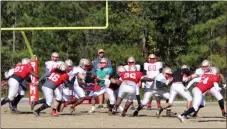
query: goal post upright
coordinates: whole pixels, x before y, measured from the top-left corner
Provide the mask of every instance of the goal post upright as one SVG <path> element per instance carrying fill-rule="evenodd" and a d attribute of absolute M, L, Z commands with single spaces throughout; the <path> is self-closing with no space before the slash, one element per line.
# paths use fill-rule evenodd
<path fill-rule="evenodd" d="M 88 26 L 70 27 L 19 27 L 5 28 L 1 28 L 0 30 L 3 31 L 21 31 L 23 37 L 27 48 L 32 59 L 31 60 L 31 64 L 34 69 L 35 73 L 39 74 L 38 73 L 38 60 L 36 56 L 34 56 L 32 49 L 26 35 L 24 31 L 42 30 L 98 30 L 107 29 L 109 25 L 109 19 L 108 4 L 108 0 L 106 0 L 106 6 L 105 10 L 106 14 L 106 22 L 105 26 Z M 32 81 L 33 82 L 29 84 L 29 103 L 30 105 L 32 100 L 36 100 L 36 102 L 39 98 L 38 86 L 34 86 L 34 81 L 35 83 L 38 79 L 32 76 L 31 75 Z"/>
<path fill-rule="evenodd" d="M 109 15 L 108 8 L 108 0 L 106 0 L 106 10 L 105 8 L 106 12 L 105 10 L 106 14 L 106 22 L 105 26 L 87 26 L 71 27 L 19 27 L 5 28 L 1 28 L 1 31 L 14 31 L 29 30 L 84 30 L 99 29 L 107 29 L 109 25 L 108 16 L 109 16 L 108 13 Z"/>

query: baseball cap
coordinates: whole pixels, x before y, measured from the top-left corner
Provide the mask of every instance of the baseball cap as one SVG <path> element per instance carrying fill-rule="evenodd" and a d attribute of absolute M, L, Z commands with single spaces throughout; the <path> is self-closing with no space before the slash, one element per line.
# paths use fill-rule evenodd
<path fill-rule="evenodd" d="M 104 54 L 104 50 L 103 49 L 99 49 L 98 52 L 98 53 L 103 52 Z"/>

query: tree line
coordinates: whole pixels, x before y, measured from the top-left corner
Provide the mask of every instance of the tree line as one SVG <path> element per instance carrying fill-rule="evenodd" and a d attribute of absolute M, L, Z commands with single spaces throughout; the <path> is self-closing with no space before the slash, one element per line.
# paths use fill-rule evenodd
<path fill-rule="evenodd" d="M 225 75 L 227 74 L 226 61 L 226 55 L 227 47 L 226 42 L 227 22 L 226 18 L 227 2 L 207 1 L 195 1 L 191 2 L 181 1 L 176 2 L 170 1 L 166 2 L 148 1 L 135 1 L 131 2 L 125 1 L 109 1 L 109 27 L 105 30 L 59 30 L 25 31 L 30 42 L 34 54 L 38 57 L 40 66 L 40 75 L 44 70 L 44 62 L 50 59 L 51 53 L 55 51 L 60 53 L 60 57 L 63 61 L 68 58 L 72 59 L 76 65 L 81 58 L 88 58 L 93 61 L 97 55 L 97 50 L 102 47 L 105 51 L 105 55 L 110 58 L 114 67 L 125 62 L 129 56 L 134 56 L 139 64 L 143 64 L 150 53 L 155 53 L 159 58 L 163 62 L 174 69 L 184 64 L 186 64 L 193 68 L 199 67 L 203 59 L 207 59 L 212 60 L 213 64 L 220 68 Z M 1 1 L 1 27 L 39 27 L 84 26 L 105 26 L 105 1 Z M 20 31 L 1 31 L 1 65 L 2 73 L 10 68 L 24 57 L 29 57 L 29 54 Z"/>

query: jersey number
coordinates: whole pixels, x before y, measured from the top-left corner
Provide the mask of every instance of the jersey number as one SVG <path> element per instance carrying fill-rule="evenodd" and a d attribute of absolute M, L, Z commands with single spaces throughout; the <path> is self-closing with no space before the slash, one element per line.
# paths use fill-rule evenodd
<path fill-rule="evenodd" d="M 207 82 L 209 78 L 210 77 L 206 77 L 206 78 L 202 80 L 203 84 L 207 84 Z"/>
<path fill-rule="evenodd" d="M 156 71 L 156 65 L 149 65 L 148 67 L 148 71 Z"/>
<path fill-rule="evenodd" d="M 22 72 L 22 71 L 24 68 L 24 66 L 18 66 L 15 68 L 15 72 Z"/>
<path fill-rule="evenodd" d="M 60 78 L 60 75 L 54 73 L 53 72 L 49 78 L 51 80 L 55 82 L 59 80 L 58 79 Z"/>
<path fill-rule="evenodd" d="M 129 78 L 136 79 L 136 74 L 134 73 L 125 73 L 124 76 L 124 78 Z"/>

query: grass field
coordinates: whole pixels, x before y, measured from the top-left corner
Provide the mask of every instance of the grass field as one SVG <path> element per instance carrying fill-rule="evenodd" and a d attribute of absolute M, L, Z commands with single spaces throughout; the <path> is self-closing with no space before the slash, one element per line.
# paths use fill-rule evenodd
<path fill-rule="evenodd" d="M 200 110 L 199 115 L 197 119 L 187 119 L 185 123 L 181 123 L 176 117 L 165 117 L 165 113 L 164 111 L 159 119 L 155 117 L 156 110 L 145 110 L 145 109 L 141 111 L 138 117 L 132 117 L 133 110 L 129 110 L 126 117 L 120 117 L 119 115 L 113 116 L 109 116 L 107 113 L 107 109 L 97 109 L 96 113 L 90 114 L 86 112 L 91 108 L 91 105 L 84 104 L 77 107 L 75 113 L 71 114 L 69 113 L 69 109 L 68 107 L 64 109 L 64 112 L 60 113 L 60 117 L 51 117 L 50 114 L 51 109 L 46 110 L 41 113 L 41 117 L 35 117 L 32 113 L 28 104 L 19 104 L 19 108 L 24 114 L 11 114 L 8 108 L 8 104 L 1 107 L 1 127 L 4 128 L 226 128 L 226 119 L 222 117 L 221 112 L 216 102 L 208 102 L 206 107 Z M 178 113 L 178 114 L 183 112 L 185 107 L 184 108 L 185 103 L 177 103 L 171 110 Z M 37 105 L 36 108 L 37 108 L 41 105 Z"/>

